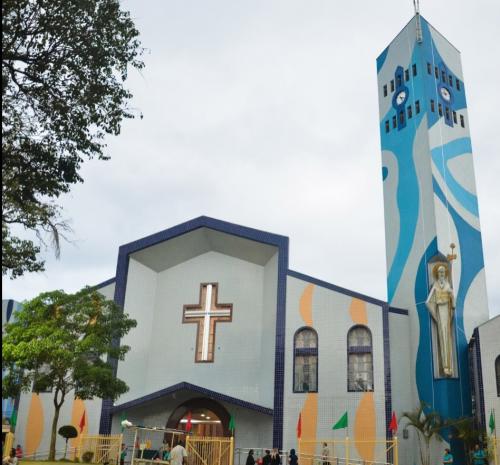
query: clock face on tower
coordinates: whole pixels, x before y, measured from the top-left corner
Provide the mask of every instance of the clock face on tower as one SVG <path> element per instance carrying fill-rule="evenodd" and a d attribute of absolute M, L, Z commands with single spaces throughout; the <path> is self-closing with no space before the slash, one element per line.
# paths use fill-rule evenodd
<path fill-rule="evenodd" d="M 442 98 L 447 102 L 448 102 L 451 100 L 451 96 L 450 92 L 446 87 L 442 86 L 440 89 L 440 93 Z"/>
<path fill-rule="evenodd" d="M 407 98 L 407 94 L 405 90 L 401 90 L 396 96 L 396 103 L 398 106 L 404 104 Z"/>

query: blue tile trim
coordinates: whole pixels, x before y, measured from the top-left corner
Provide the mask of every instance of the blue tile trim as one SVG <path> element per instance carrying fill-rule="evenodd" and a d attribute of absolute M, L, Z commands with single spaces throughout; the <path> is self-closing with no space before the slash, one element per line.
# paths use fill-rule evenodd
<path fill-rule="evenodd" d="M 389 310 L 389 313 L 399 314 L 408 316 L 409 313 L 408 310 L 404 309 L 397 308 L 393 307 L 389 307 L 388 312 Z"/>
<path fill-rule="evenodd" d="M 350 346 L 352 347 L 348 347 L 348 352 L 349 354 L 354 353 L 372 353 L 372 346 Z"/>
<path fill-rule="evenodd" d="M 287 275 L 293 277 L 329 289 L 346 295 L 352 297 L 357 298 L 376 305 L 382 306 L 386 305 L 386 302 L 351 290 L 335 285 L 301 273 L 293 270 L 288 270 Z"/>
<path fill-rule="evenodd" d="M 288 262 L 288 238 L 283 238 L 278 246 L 279 250 L 278 261 L 278 276 L 277 299 L 276 332 L 275 355 L 274 411 L 273 422 L 273 446 L 281 450 L 283 447 L 284 385 L 285 373 L 285 341 L 286 319 L 286 293 Z"/>
<path fill-rule="evenodd" d="M 312 355 L 317 356 L 318 354 L 318 349 L 316 348 L 295 348 L 294 353 L 297 356 L 303 356 Z"/>
<path fill-rule="evenodd" d="M 115 282 L 117 278 L 113 277 L 93 286 L 92 285 L 92 289 L 97 290 L 107 286 Z"/>
<path fill-rule="evenodd" d="M 391 380 L 390 353 L 390 342 L 389 319 L 389 305 L 385 304 L 383 308 L 383 337 L 384 359 L 384 378 L 385 400 L 385 417 L 386 439 L 392 439 L 392 433 L 389 428 L 390 420 L 392 416 L 392 403 Z M 390 461 L 390 451 L 387 454 L 387 460 Z"/>
<path fill-rule="evenodd" d="M 7 303 L 6 314 L 6 321 L 9 322 L 13 311 L 14 301 L 15 300 L 9 299 Z"/>
<path fill-rule="evenodd" d="M 476 408 L 479 408 L 480 412 L 480 420 L 482 429 L 486 430 L 486 414 L 484 396 L 484 391 L 483 378 L 481 356 L 480 340 L 480 336 L 478 328 L 475 328 L 473 332 L 473 337 L 475 341 L 475 348 L 474 346 L 478 373 L 479 398 L 476 402 Z"/>
<path fill-rule="evenodd" d="M 199 217 L 178 225 L 121 246 L 120 249 L 129 254 L 149 247 L 200 228 L 204 227 L 222 232 L 249 239 L 266 244 L 278 246 L 284 242 L 288 243 L 287 237 L 259 230 L 204 216 Z"/>
<path fill-rule="evenodd" d="M 278 278 L 276 320 L 275 353 L 273 426 L 273 446 L 281 449 L 283 441 L 283 416 L 284 382 L 286 295 L 286 279 L 288 268 L 288 249 L 289 241 L 287 237 L 258 230 L 204 216 L 202 216 L 176 226 L 121 246 L 119 250 L 117 265 L 114 301 L 123 308 L 125 298 L 129 259 L 130 254 L 189 232 L 204 227 L 262 243 L 278 247 Z M 108 399 L 104 399 L 102 404 L 99 434 L 109 434 L 111 430 L 111 411 L 114 403 Z M 113 367 L 116 377 L 117 365 L 117 360 L 109 360 Z M 114 342 L 119 345 L 119 340 Z"/>
<path fill-rule="evenodd" d="M 133 400 L 112 407 L 111 412 L 112 413 L 133 408 L 158 399 L 182 390 L 187 390 L 202 394 L 212 399 L 225 402 L 268 415 L 273 415 L 273 409 L 268 408 L 242 400 L 186 382 L 182 382 Z"/>

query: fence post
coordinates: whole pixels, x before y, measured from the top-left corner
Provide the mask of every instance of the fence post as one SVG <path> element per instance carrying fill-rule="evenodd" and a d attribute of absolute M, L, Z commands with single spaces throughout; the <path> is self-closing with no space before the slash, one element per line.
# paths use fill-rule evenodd
<path fill-rule="evenodd" d="M 495 465 L 499 465 L 498 462 L 498 457 L 497 442 L 497 437 L 492 435 L 491 439 L 493 447 L 493 451 L 494 457 Z"/>
<path fill-rule="evenodd" d="M 345 442 L 345 459 L 346 465 L 349 465 L 349 458 L 350 452 L 349 437 L 346 437 Z"/>
<path fill-rule="evenodd" d="M 116 464 L 119 465 L 120 463 L 120 458 L 122 446 L 123 440 L 123 433 L 121 433 L 119 437 L 119 443 L 117 453 L 117 459 Z"/>
<path fill-rule="evenodd" d="M 398 465 L 399 461 L 398 444 L 398 440 L 397 436 L 394 436 L 393 441 L 393 465 Z"/>
<path fill-rule="evenodd" d="M 234 436 L 231 436 L 230 441 L 230 461 L 229 465 L 233 465 L 234 455 Z"/>

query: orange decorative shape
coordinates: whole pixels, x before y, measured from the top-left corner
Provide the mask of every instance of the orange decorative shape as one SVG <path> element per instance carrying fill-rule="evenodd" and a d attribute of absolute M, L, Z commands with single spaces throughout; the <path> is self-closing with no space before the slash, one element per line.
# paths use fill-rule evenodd
<path fill-rule="evenodd" d="M 312 301 L 314 288 L 314 284 L 308 284 L 305 288 L 300 299 L 299 306 L 299 311 L 302 318 L 306 326 L 313 326 L 312 309 Z"/>
<path fill-rule="evenodd" d="M 353 298 L 349 310 L 352 321 L 356 324 L 364 325 L 368 325 L 367 313 L 366 306 L 365 302 L 357 298 Z"/>
<path fill-rule="evenodd" d="M 38 394 L 33 393 L 31 397 L 26 426 L 25 435 L 25 455 L 30 455 L 35 454 L 39 447 L 43 436 L 44 428 L 44 414 L 41 400 Z"/>
<path fill-rule="evenodd" d="M 79 436 L 70 440 L 70 444 L 72 448 L 76 448 L 79 444 L 81 434 L 80 433 L 80 427 L 79 427 L 82 416 L 86 410 L 85 402 L 81 399 L 75 398 L 73 402 L 72 409 L 71 424 L 78 430 Z M 88 414 L 83 429 L 82 434 L 88 434 Z"/>
<path fill-rule="evenodd" d="M 375 451 L 376 429 L 376 415 L 374 397 L 373 392 L 364 393 L 360 401 L 355 415 L 354 432 L 354 443 L 360 457 L 365 461 L 370 462 L 374 460 Z"/>
<path fill-rule="evenodd" d="M 302 429 L 301 439 L 309 441 L 303 444 L 300 451 L 302 454 L 313 455 L 315 454 L 315 443 L 311 441 L 316 441 L 317 435 L 318 405 L 318 393 L 308 393 L 301 411 Z"/>

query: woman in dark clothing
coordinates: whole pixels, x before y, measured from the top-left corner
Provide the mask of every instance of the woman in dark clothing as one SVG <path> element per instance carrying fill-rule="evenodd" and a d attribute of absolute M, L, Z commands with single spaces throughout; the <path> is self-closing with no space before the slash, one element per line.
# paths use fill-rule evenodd
<path fill-rule="evenodd" d="M 278 449 L 274 448 L 272 453 L 271 456 L 271 465 L 281 465 L 281 460 Z"/>
<path fill-rule="evenodd" d="M 255 460 L 253 456 L 254 452 L 253 449 L 250 449 L 246 462 L 246 465 L 255 465 Z"/>
<path fill-rule="evenodd" d="M 270 451 L 268 450 L 266 450 L 263 458 L 262 465 L 270 465 L 271 463 L 271 458 Z"/>
<path fill-rule="evenodd" d="M 288 461 L 289 465 L 298 465 L 298 457 L 297 457 L 295 449 L 291 449 Z"/>

